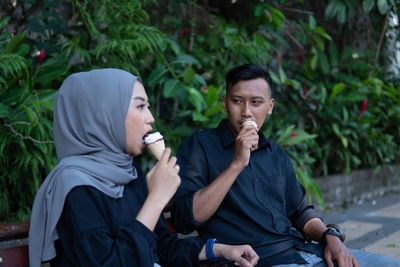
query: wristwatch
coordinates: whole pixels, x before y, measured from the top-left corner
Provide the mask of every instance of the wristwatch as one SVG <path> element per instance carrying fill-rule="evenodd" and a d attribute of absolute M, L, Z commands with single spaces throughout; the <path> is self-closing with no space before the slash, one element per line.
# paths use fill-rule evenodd
<path fill-rule="evenodd" d="M 345 238 L 344 232 L 342 228 L 340 226 L 333 224 L 329 224 L 327 225 L 328 229 L 322 234 L 321 242 L 324 246 L 326 243 L 326 235 L 331 234 L 329 235 L 333 235 L 337 237 L 343 242 L 344 242 Z"/>

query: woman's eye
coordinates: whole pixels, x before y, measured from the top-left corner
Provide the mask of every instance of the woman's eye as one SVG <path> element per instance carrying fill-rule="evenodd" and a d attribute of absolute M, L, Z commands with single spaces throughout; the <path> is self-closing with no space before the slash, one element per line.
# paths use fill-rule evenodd
<path fill-rule="evenodd" d="M 137 108 L 141 110 L 145 108 L 145 105 L 144 104 L 142 105 L 137 106 Z"/>

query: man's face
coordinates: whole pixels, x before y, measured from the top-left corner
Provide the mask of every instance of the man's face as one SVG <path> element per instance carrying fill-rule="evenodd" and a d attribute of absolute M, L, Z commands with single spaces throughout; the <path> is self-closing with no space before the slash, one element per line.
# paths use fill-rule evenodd
<path fill-rule="evenodd" d="M 261 128 L 267 115 L 271 115 L 274 104 L 274 99 L 270 97 L 270 90 L 269 86 L 265 80 L 261 78 L 238 82 L 228 90 L 227 94 L 223 100 L 224 109 L 227 113 L 228 117 L 228 124 L 231 129 L 237 135 L 240 131 L 242 127 L 241 123 L 245 120 L 251 119 L 255 121 L 259 129 Z"/>

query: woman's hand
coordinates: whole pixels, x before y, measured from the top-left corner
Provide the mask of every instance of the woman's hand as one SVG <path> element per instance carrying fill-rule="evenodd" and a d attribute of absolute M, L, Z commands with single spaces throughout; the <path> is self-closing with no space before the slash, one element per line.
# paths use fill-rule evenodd
<path fill-rule="evenodd" d="M 148 198 L 153 199 L 156 203 L 160 203 L 165 206 L 174 195 L 181 182 L 180 178 L 178 174 L 180 168 L 176 165 L 177 157 L 170 157 L 171 150 L 170 148 L 166 148 L 158 163 L 152 168 L 146 176 L 147 184 L 149 193 L 148 194 Z"/>
<path fill-rule="evenodd" d="M 169 201 L 172 198 L 181 182 L 180 178 L 178 174 L 179 168 L 176 164 L 176 157 L 170 157 L 171 152 L 170 148 L 166 148 L 158 163 L 150 170 L 146 176 L 146 178 L 148 189 L 148 195 L 143 205 L 136 218 L 140 222 L 153 231 L 162 211 Z"/>
<path fill-rule="evenodd" d="M 228 260 L 233 261 L 235 265 L 243 267 L 252 267 L 256 265 L 259 259 L 259 257 L 255 251 L 253 250 L 251 246 L 247 245 L 234 245 L 234 246 L 218 243 L 214 243 L 213 250 L 214 256 L 220 258 L 224 258 Z M 199 260 L 206 260 L 205 247 L 204 245 L 199 255 Z"/>

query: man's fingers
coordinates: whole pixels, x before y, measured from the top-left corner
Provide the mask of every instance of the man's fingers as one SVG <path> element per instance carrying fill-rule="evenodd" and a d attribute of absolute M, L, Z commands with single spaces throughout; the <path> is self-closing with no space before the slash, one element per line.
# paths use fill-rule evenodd
<path fill-rule="evenodd" d="M 330 254 L 326 254 L 328 255 L 325 255 L 325 259 L 328 267 L 334 267 L 332 260 L 332 258 Z M 339 266 L 341 267 L 340 264 Z"/>
<path fill-rule="evenodd" d="M 357 261 L 356 260 L 354 256 L 352 258 L 352 263 L 354 267 L 358 267 L 359 266 Z"/>

